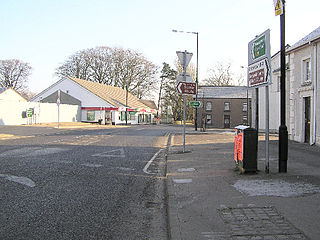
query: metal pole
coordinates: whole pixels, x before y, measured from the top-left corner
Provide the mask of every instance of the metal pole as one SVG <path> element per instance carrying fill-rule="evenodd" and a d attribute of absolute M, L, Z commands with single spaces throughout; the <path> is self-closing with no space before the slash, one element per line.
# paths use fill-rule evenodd
<path fill-rule="evenodd" d="M 183 116 L 184 114 L 183 119 L 184 123 L 183 128 L 183 152 L 185 152 L 185 136 L 186 120 L 186 95 L 184 95 L 184 107 Z M 183 61 L 184 78 L 184 82 L 186 82 L 186 56 L 187 52 L 185 49 Z"/>
<path fill-rule="evenodd" d="M 198 32 L 196 32 L 197 38 L 197 56 L 196 71 L 196 100 L 195 98 L 196 102 L 198 98 L 198 51 L 199 53 L 198 48 Z M 198 112 L 196 107 L 195 109 L 195 131 L 197 131 L 197 126 L 198 126 L 197 122 L 198 116 L 197 118 Z"/>
<path fill-rule="evenodd" d="M 269 173 L 269 87 L 267 84 L 265 89 L 266 91 L 266 132 L 265 139 L 266 148 L 265 171 L 267 173 Z"/>
<path fill-rule="evenodd" d="M 285 2 L 286 1 L 282 0 L 283 4 L 283 13 L 280 17 L 280 21 L 281 41 L 280 55 L 281 75 L 281 82 L 280 86 L 281 94 L 281 124 L 279 128 L 279 163 L 278 161 L 279 167 L 279 172 L 282 173 L 286 173 L 287 171 L 288 149 L 288 133 L 286 123 L 286 111 L 285 78 L 285 74 L 286 74 L 285 70 L 286 66 L 285 57 Z"/>

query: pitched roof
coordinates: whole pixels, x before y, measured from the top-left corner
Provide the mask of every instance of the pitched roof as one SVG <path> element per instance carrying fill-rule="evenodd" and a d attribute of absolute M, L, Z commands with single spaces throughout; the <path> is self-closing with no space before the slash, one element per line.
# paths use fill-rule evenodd
<path fill-rule="evenodd" d="M 288 53 L 289 52 L 308 43 L 320 38 L 320 26 L 306 36 L 294 44 L 293 44 L 291 48 L 288 49 Z"/>
<path fill-rule="evenodd" d="M 125 90 L 118 87 L 115 87 L 104 84 L 102 84 L 95 82 L 89 81 L 71 77 L 68 78 L 70 79 L 91 92 L 97 96 L 113 105 L 113 106 L 117 107 L 126 106 L 126 92 Z M 149 107 L 142 103 L 140 100 L 130 93 L 128 93 L 128 97 L 127 104 L 128 102 L 128 107 L 133 108 L 146 108 L 148 109 Z"/>
<path fill-rule="evenodd" d="M 152 100 L 150 100 L 140 99 L 141 102 L 147 106 L 152 109 L 158 109 L 154 101 Z"/>
<path fill-rule="evenodd" d="M 245 86 L 229 86 L 225 87 L 211 86 L 199 86 L 198 91 L 198 98 L 246 98 L 247 96 L 247 87 Z M 250 98 L 251 97 L 250 90 L 248 93 Z"/>

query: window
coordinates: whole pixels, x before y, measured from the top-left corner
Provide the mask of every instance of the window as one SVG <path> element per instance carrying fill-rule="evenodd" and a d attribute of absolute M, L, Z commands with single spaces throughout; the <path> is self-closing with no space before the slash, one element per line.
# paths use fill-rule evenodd
<path fill-rule="evenodd" d="M 247 112 L 248 111 L 248 107 L 247 102 L 243 102 L 242 105 L 242 110 L 243 112 Z"/>
<path fill-rule="evenodd" d="M 206 117 L 206 124 L 212 124 L 212 118 L 211 114 L 207 114 Z"/>
<path fill-rule="evenodd" d="M 303 83 L 310 83 L 311 81 L 311 63 L 310 59 L 307 59 L 303 61 Z"/>
<path fill-rule="evenodd" d="M 275 91 L 280 92 L 281 76 L 280 78 L 280 76 L 276 76 L 277 80 L 276 79 L 277 89 L 277 90 Z"/>
<path fill-rule="evenodd" d="M 130 121 L 131 120 L 135 120 L 135 116 L 136 112 L 129 112 Z"/>
<path fill-rule="evenodd" d="M 247 115 L 243 115 L 242 121 L 243 119 L 243 125 L 248 125 L 248 120 Z"/>
<path fill-rule="evenodd" d="M 206 105 L 206 111 L 212 111 L 212 102 L 207 102 Z"/>
<path fill-rule="evenodd" d="M 90 121 L 94 121 L 95 119 L 95 112 L 93 111 L 88 111 L 87 114 L 87 120 Z"/>
<path fill-rule="evenodd" d="M 230 102 L 224 102 L 224 111 L 230 111 Z"/>

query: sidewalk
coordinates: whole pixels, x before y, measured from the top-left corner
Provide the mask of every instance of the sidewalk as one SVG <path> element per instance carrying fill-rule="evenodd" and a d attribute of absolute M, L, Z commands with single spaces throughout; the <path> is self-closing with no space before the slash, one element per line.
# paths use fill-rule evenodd
<path fill-rule="evenodd" d="M 259 141 L 258 160 L 258 174 L 241 174 L 237 171 L 233 160 L 234 140 L 234 133 L 230 132 L 211 132 L 202 133 L 187 133 L 186 138 L 186 153 L 182 153 L 182 135 L 172 135 L 167 161 L 169 212 L 171 239 L 212 239 L 216 240 L 225 239 L 235 239 L 239 240 L 252 239 L 320 239 L 320 148 L 289 141 L 288 173 L 278 173 L 278 141 L 270 141 L 270 174 L 265 174 L 265 141 Z"/>

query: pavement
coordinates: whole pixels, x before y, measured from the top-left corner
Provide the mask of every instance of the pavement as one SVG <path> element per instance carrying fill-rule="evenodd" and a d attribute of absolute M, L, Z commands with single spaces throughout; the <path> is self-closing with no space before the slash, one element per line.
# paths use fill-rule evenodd
<path fill-rule="evenodd" d="M 194 132 L 189 127 L 186 137 L 185 153 L 182 149 L 183 138 L 181 134 L 172 135 L 167 154 L 167 172 L 168 210 L 171 239 L 193 240 L 198 239 L 212 239 L 216 240 L 225 239 L 249 240 L 266 239 L 320 239 L 320 147 L 289 141 L 287 173 L 278 173 L 278 143 L 277 138 L 274 134 L 269 142 L 270 154 L 269 160 L 270 166 L 270 173 L 265 173 L 265 142 L 263 136 L 259 136 L 258 153 L 258 172 L 254 174 L 240 174 L 233 159 L 234 143 L 234 131 L 222 131 L 208 130 L 204 132 Z"/>

